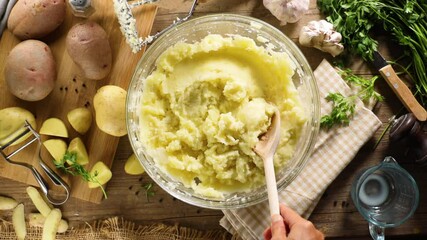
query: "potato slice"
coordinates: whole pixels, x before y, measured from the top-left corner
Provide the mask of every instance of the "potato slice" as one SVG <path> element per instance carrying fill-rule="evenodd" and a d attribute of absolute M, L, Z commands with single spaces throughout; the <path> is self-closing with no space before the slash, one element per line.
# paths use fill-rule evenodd
<path fill-rule="evenodd" d="M 90 110 L 86 108 L 77 108 L 72 110 L 67 114 L 67 118 L 71 126 L 79 133 L 83 135 L 89 130 L 92 123 L 92 114 Z"/>
<path fill-rule="evenodd" d="M 95 95 L 93 100 L 95 111 L 95 117 L 96 123 L 100 130 L 110 135 L 114 136 L 119 137 L 123 136 L 127 134 L 126 121 L 126 100 L 127 92 L 123 89 L 117 86 L 111 85 L 107 85 L 100 88 Z"/>
<path fill-rule="evenodd" d="M 62 215 L 61 211 L 57 208 L 53 208 L 55 209 L 52 209 L 48 216 L 46 218 L 43 227 L 42 240 L 55 240 L 56 238 L 56 234 L 58 230 Z"/>
<path fill-rule="evenodd" d="M 38 227 L 43 228 L 46 217 L 39 213 L 31 213 L 28 215 L 29 225 L 29 226 L 34 227 Z M 61 219 L 58 227 L 57 233 L 63 233 L 67 231 L 69 226 L 67 221 L 63 219 Z"/>
<path fill-rule="evenodd" d="M 47 217 L 51 211 L 51 207 L 49 205 L 40 194 L 38 190 L 35 188 L 31 186 L 28 186 L 26 190 L 28 195 L 37 209 L 43 216 Z"/>
<path fill-rule="evenodd" d="M 21 203 L 14 208 L 12 218 L 12 223 L 18 240 L 24 240 L 26 236 L 27 232 L 26 227 L 25 217 L 24 210 L 24 205 Z"/>
<path fill-rule="evenodd" d="M 91 188 L 96 188 L 100 186 L 100 185 L 104 185 L 106 183 L 110 180 L 112 176 L 112 172 L 111 171 L 102 161 L 99 161 L 95 163 L 90 172 L 90 174 L 99 182 L 88 182 L 88 187 Z"/>
<path fill-rule="evenodd" d="M 42 125 L 40 130 L 40 134 L 45 135 L 61 137 L 68 138 L 68 132 L 66 127 L 64 123 L 61 119 L 55 118 L 50 118 L 46 120 L 45 120 Z"/>
<path fill-rule="evenodd" d="M 36 130 L 36 123 L 34 115 L 30 112 L 22 108 L 16 107 L 11 107 L 9 108 L 5 108 L 0 110 L 0 145 L 4 145 L 9 142 L 22 132 L 18 131 L 20 129 L 24 130 L 23 127 L 26 119 L 32 127 Z M 13 143 L 12 146 L 20 143 L 27 139 L 32 133 L 28 133 Z"/>
<path fill-rule="evenodd" d="M 137 158 L 135 154 L 132 154 L 127 160 L 124 167 L 125 172 L 130 175 L 139 175 L 144 173 L 145 171 L 143 167 Z"/>
<path fill-rule="evenodd" d="M 55 162 L 60 163 L 61 163 L 62 160 L 67 150 L 67 145 L 64 140 L 60 139 L 51 139 L 44 141 L 43 144 L 54 159 Z"/>
<path fill-rule="evenodd" d="M 89 163 L 89 159 L 85 145 L 79 137 L 75 137 L 70 143 L 68 147 L 68 152 L 72 153 L 76 153 L 77 157 L 76 162 L 81 165 L 85 165 Z M 69 163 L 70 165 L 72 164 L 70 163 Z"/>
<path fill-rule="evenodd" d="M 0 196 L 0 210 L 10 210 L 15 208 L 18 204 L 18 203 L 15 199 L 8 197 Z"/>

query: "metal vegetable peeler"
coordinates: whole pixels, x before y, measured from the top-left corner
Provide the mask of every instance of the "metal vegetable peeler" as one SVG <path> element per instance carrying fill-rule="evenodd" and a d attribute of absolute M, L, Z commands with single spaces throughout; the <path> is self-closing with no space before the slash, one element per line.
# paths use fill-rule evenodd
<path fill-rule="evenodd" d="M 65 203 L 68 199 L 70 195 L 70 189 L 67 183 L 64 182 L 62 178 L 55 173 L 43 160 L 41 156 L 41 140 L 40 136 L 32 127 L 26 120 L 23 127 L 12 134 L 19 132 L 17 131 L 22 131 L 13 139 L 2 146 L 0 146 L 0 153 L 3 158 L 7 161 L 12 164 L 19 165 L 27 168 L 31 170 L 42 191 L 46 197 L 49 202 L 55 205 L 61 205 Z M 65 198 L 60 200 L 54 199 L 49 195 L 49 191 L 48 186 L 42 176 L 36 168 L 32 165 L 24 162 L 20 162 L 14 161 L 10 158 L 12 157 L 30 145 L 35 142 L 39 143 L 38 144 L 37 151 L 40 165 L 50 180 L 57 186 L 59 186 L 65 189 Z M 32 134 L 24 145 L 19 148 L 8 155 L 3 151 L 28 133 Z"/>

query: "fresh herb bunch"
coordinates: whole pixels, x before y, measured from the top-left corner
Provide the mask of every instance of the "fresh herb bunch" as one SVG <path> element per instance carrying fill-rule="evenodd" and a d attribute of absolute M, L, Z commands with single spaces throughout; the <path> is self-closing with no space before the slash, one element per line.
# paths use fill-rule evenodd
<path fill-rule="evenodd" d="M 103 193 L 105 198 L 107 199 L 107 195 L 105 190 L 98 180 L 97 177 L 98 173 L 96 171 L 93 175 L 77 162 L 77 153 L 67 151 L 64 155 L 62 160 L 60 162 L 54 161 L 55 166 L 56 168 L 61 170 L 68 174 L 75 176 L 81 176 L 82 179 L 87 182 L 91 182 L 99 184 L 100 187 Z"/>
<path fill-rule="evenodd" d="M 408 59 L 409 64 L 405 66 L 405 70 L 415 74 L 413 79 L 417 93 L 421 94 L 420 98 L 422 102 L 427 101 L 427 76 L 425 68 L 427 60 L 427 2 L 423 0 L 360 0 L 356 1 L 352 0 L 317 0 L 317 4 L 320 10 L 328 16 L 327 20 L 333 24 L 336 30 L 342 34 L 342 41 L 350 53 L 359 54 L 364 60 L 373 61 L 373 52 L 377 50 L 378 42 L 370 36 L 371 31 L 375 26 L 382 27 L 392 35 L 393 39 L 403 47 L 404 51 L 403 53 Z"/>
<path fill-rule="evenodd" d="M 351 85 L 356 86 L 358 93 L 347 97 L 339 93 L 329 93 L 326 98 L 326 100 L 333 102 L 333 108 L 330 114 L 322 116 L 320 122 L 321 127 L 330 128 L 337 124 L 349 124 L 351 119 L 355 113 L 356 101 L 359 97 L 361 100 L 366 102 L 372 99 L 379 101 L 383 101 L 383 97 L 379 93 L 375 91 L 374 86 L 376 79 L 377 81 L 378 76 L 375 76 L 370 79 L 367 79 L 356 75 L 349 69 L 344 70 L 337 68 L 338 72 L 345 81 Z"/>

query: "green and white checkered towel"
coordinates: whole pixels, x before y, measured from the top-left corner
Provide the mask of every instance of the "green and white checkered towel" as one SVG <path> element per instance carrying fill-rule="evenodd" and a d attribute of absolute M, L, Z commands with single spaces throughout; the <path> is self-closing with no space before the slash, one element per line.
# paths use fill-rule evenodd
<path fill-rule="evenodd" d="M 306 218 L 311 214 L 329 184 L 333 181 L 355 156 L 359 150 L 372 136 L 380 126 L 381 122 L 371 110 L 372 104 L 365 106 L 362 101 L 358 100 L 356 108 L 356 113 L 348 126 L 338 127 L 333 128 L 328 131 L 321 130 L 319 134 L 315 149 L 307 165 L 293 182 L 283 190 L 279 192 L 279 199 L 281 203 L 284 203 Z M 223 210 L 224 216 L 219 223 L 232 234 L 236 233 L 244 239 L 261 239 L 262 233 L 270 224 L 268 201 L 265 201 L 259 204 L 245 208 L 232 210 Z M 331 92 L 339 92 L 346 96 L 351 95 L 353 91 L 338 74 L 334 68 L 325 60 L 317 67 L 314 73 L 319 88 L 321 103 L 321 116 L 330 113 L 333 105 L 324 99 Z"/>

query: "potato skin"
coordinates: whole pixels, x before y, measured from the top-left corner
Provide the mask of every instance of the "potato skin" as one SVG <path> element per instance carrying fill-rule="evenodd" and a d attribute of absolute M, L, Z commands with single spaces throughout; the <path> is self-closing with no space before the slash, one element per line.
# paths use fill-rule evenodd
<path fill-rule="evenodd" d="M 66 14 L 66 5 L 65 0 L 19 0 L 13 8 L 8 19 L 7 27 L 16 36 L 22 40 L 29 39 L 39 39 L 49 34 L 61 25 L 65 18 Z"/>
<path fill-rule="evenodd" d="M 27 40 L 20 43 L 13 48 L 6 59 L 6 64 L 4 73 L 7 87 L 11 93 L 22 100 L 31 101 L 38 101 L 45 98 L 53 89 L 57 74 L 55 61 L 49 46 L 42 42 L 37 40 Z"/>
<path fill-rule="evenodd" d="M 94 80 L 99 80 L 105 78 L 110 72 L 112 65 L 112 54 L 110 44 L 108 40 L 108 36 L 104 29 L 101 26 L 94 22 L 88 21 L 88 22 L 76 24 L 68 32 L 66 40 L 66 45 L 67 51 L 70 56 L 83 73 L 84 77 Z"/>

